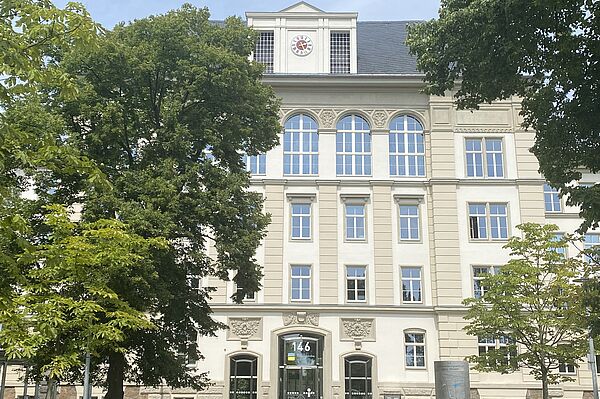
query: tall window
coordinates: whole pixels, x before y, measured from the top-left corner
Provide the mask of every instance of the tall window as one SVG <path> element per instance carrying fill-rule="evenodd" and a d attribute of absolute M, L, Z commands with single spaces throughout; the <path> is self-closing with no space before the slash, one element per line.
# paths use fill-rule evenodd
<path fill-rule="evenodd" d="M 311 204 L 301 203 L 293 203 L 291 206 L 291 235 L 292 239 L 311 239 Z"/>
<path fill-rule="evenodd" d="M 419 206 L 415 204 L 399 204 L 399 236 L 400 240 L 414 241 L 418 241 L 420 239 L 419 228 L 420 223 L 419 218 Z"/>
<path fill-rule="evenodd" d="M 346 238 L 348 240 L 365 240 L 365 204 L 346 204 L 345 208 Z"/>
<path fill-rule="evenodd" d="M 414 118 L 410 116 L 405 115 L 395 118 L 391 123 L 389 137 L 389 164 L 391 176 L 425 176 L 425 147 L 423 129 L 422 125 Z"/>
<path fill-rule="evenodd" d="M 230 359 L 230 372 L 229 399 L 257 399 L 257 358 L 250 355 L 238 355 Z"/>
<path fill-rule="evenodd" d="M 330 37 L 330 72 L 333 74 L 339 74 L 350 73 L 350 32 L 331 32 Z"/>
<path fill-rule="evenodd" d="M 561 212 L 561 203 L 558 190 L 546 183 L 544 186 L 544 192 L 545 212 Z"/>
<path fill-rule="evenodd" d="M 291 266 L 291 297 L 292 301 L 311 301 L 311 267 L 307 265 L 299 265 L 297 266 Z"/>
<path fill-rule="evenodd" d="M 357 115 L 349 115 L 340 120 L 337 125 L 336 142 L 336 171 L 337 175 L 371 175 L 371 137 L 369 125 L 364 119 Z"/>
<path fill-rule="evenodd" d="M 407 368 L 425 368 L 425 334 L 420 332 L 405 332 L 404 336 L 405 342 L 405 364 Z"/>
<path fill-rule="evenodd" d="M 588 250 L 592 249 L 597 246 L 600 245 L 600 234 L 585 234 L 584 237 L 584 250 Z M 599 264 L 600 262 L 600 257 L 598 256 L 590 256 L 586 255 L 585 258 L 586 262 Z"/>
<path fill-rule="evenodd" d="M 403 303 L 422 303 L 422 288 L 421 267 L 401 267 L 402 287 L 402 299 Z"/>
<path fill-rule="evenodd" d="M 307 115 L 299 114 L 288 119 L 285 125 L 283 141 L 284 149 L 284 174 L 289 175 L 318 175 L 318 130 L 317 123 Z"/>
<path fill-rule="evenodd" d="M 263 64 L 265 67 L 265 73 L 273 73 L 274 57 L 274 31 L 260 31 L 259 34 L 254 53 L 254 61 Z"/>
<path fill-rule="evenodd" d="M 347 302 L 366 302 L 366 268 L 363 266 L 348 266 L 346 270 L 347 298 Z"/>
<path fill-rule="evenodd" d="M 186 343 L 181 344 L 179 352 L 180 356 L 185 359 L 186 364 L 190 366 L 195 365 L 199 358 L 198 353 L 198 344 L 197 346 L 198 335 L 197 330 L 194 328 L 188 331 Z"/>
<path fill-rule="evenodd" d="M 244 154 L 243 157 L 243 161 L 246 166 L 246 170 L 252 175 L 266 175 L 266 154 L 261 154 L 252 156 Z"/>
<path fill-rule="evenodd" d="M 498 138 L 469 138 L 465 140 L 467 177 L 482 177 L 497 178 L 504 177 L 503 156 L 503 146 L 502 139 Z"/>
<path fill-rule="evenodd" d="M 468 205 L 469 213 L 470 238 L 479 240 L 496 239 L 507 239 L 508 235 L 507 204 L 472 203 Z"/>
<path fill-rule="evenodd" d="M 498 266 L 474 266 L 473 269 L 473 292 L 475 298 L 480 298 L 484 296 L 486 290 L 485 285 L 482 284 L 483 279 L 489 275 L 496 275 L 500 270 Z"/>
<path fill-rule="evenodd" d="M 372 362 L 370 358 L 363 356 L 355 355 L 357 356 L 349 356 L 344 359 L 345 381 L 345 399 L 365 399 L 372 398 Z"/>

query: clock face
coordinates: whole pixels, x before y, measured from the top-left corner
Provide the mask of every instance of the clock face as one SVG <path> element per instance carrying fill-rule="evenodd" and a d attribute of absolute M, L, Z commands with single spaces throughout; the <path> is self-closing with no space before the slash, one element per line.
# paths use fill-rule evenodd
<path fill-rule="evenodd" d="M 299 56 L 305 56 L 311 53 L 313 48 L 313 44 L 311 38 L 306 35 L 297 35 L 292 39 L 291 44 L 291 49 L 293 53 Z"/>

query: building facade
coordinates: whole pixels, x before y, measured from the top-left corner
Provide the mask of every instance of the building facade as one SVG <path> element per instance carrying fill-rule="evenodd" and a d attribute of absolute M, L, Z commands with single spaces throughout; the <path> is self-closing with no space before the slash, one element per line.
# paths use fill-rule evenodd
<path fill-rule="evenodd" d="M 556 223 L 564 233 L 571 233 L 581 224 L 576 209 L 568 208 L 539 173 L 537 159 L 529 152 L 535 133 L 521 129 L 520 100 L 511 99 L 482 106 L 479 111 L 456 110 L 451 96 L 437 97 L 422 94 L 423 81 L 404 43 L 408 21 L 382 22 L 359 22 L 357 13 L 328 13 L 302 2 L 278 12 L 247 12 L 248 25 L 260 32 L 254 59 L 266 65 L 265 84 L 271 85 L 282 100 L 280 145 L 265 154 L 246 158 L 252 189 L 263 194 L 272 223 L 256 256 L 265 269 L 261 290 L 238 305 L 229 299 L 236 289 L 233 283 L 208 278 L 202 283 L 217 288 L 211 300 L 216 319 L 230 326 L 211 338 L 201 337 L 197 342 L 205 359 L 191 365 L 208 373 L 214 384 L 206 392 L 128 387 L 128 396 L 152 399 L 268 399 L 310 399 L 429 398 L 434 396 L 434 360 L 458 360 L 504 343 L 502 339 L 481 341 L 463 332 L 465 310 L 461 300 L 484 293 L 478 282 L 483 273 L 493 273 L 510 258 L 503 246 L 521 222 Z M 471 372 L 471 397 L 487 399 L 541 397 L 540 383 L 523 370 L 509 375 Z M 563 368 L 576 381 L 551 387 L 553 396 L 582 399 L 591 394 L 591 373 L 585 364 Z M 586 245 L 598 244 L 600 235 L 586 234 Z M 582 181 L 596 182 L 598 177 L 586 175 Z M 576 248 L 569 248 L 569 255 L 578 256 Z"/>

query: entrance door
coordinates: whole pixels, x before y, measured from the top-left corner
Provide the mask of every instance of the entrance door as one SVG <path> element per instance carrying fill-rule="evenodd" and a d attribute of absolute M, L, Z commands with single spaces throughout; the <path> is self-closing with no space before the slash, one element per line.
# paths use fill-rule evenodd
<path fill-rule="evenodd" d="M 280 394 L 280 399 L 322 399 L 323 354 L 323 340 L 320 336 L 304 334 L 290 334 L 280 337 L 279 347 L 280 355 L 279 372 Z"/>

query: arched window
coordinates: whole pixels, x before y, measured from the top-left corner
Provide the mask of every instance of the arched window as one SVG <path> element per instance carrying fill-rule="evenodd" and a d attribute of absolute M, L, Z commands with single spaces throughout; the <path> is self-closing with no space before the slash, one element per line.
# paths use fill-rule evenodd
<path fill-rule="evenodd" d="M 423 129 L 422 125 L 414 118 L 404 114 L 393 119 L 390 125 L 389 144 L 390 176 L 425 176 L 425 147 Z"/>
<path fill-rule="evenodd" d="M 305 114 L 298 114 L 288 119 L 285 124 L 283 141 L 284 149 L 284 175 L 318 175 L 318 127 L 316 121 Z"/>
<path fill-rule="evenodd" d="M 368 399 L 372 398 L 372 361 L 369 357 L 357 355 L 349 356 L 344 359 L 345 381 L 345 399 Z"/>
<path fill-rule="evenodd" d="M 257 399 L 257 357 L 250 355 L 237 355 L 230 358 L 230 370 L 229 399 Z"/>
<path fill-rule="evenodd" d="M 361 117 L 357 115 L 349 115 L 340 120 L 337 125 L 336 142 L 336 171 L 337 175 L 371 175 L 371 136 L 369 124 Z"/>

